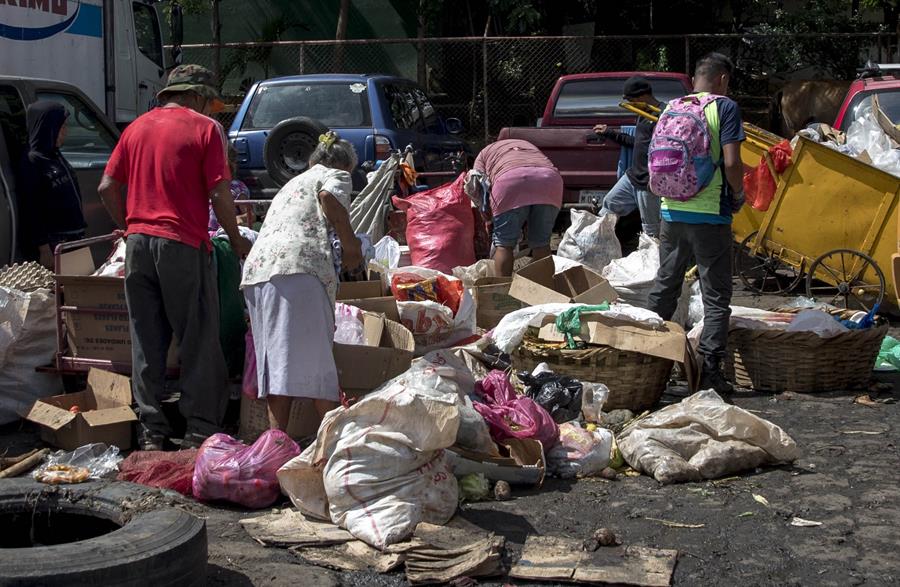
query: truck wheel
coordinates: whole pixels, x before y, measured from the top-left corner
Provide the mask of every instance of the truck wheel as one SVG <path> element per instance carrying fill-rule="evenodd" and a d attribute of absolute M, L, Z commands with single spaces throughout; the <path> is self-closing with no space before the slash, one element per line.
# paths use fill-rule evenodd
<path fill-rule="evenodd" d="M 319 136 L 329 130 L 324 124 L 307 117 L 296 117 L 282 121 L 276 125 L 268 135 L 264 146 L 264 159 L 265 165 L 271 179 L 280 187 L 309 168 L 308 161 L 319 141 Z"/>
<path fill-rule="evenodd" d="M 56 586 L 84 585 L 123 586 L 156 585 L 205 585 L 207 564 L 207 540 L 205 522 L 181 509 L 166 507 L 136 512 L 129 508 L 157 495 L 158 491 L 130 483 L 110 482 L 88 482 L 80 485 L 50 486 L 27 479 L 11 479 L 0 484 L 0 523 L 5 531 L 0 538 L 0 584 Z"/>

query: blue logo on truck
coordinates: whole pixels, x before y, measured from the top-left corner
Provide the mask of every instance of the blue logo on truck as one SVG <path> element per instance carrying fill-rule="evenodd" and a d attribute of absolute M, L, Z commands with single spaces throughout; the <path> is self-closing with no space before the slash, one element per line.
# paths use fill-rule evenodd
<path fill-rule="evenodd" d="M 63 20 L 42 26 L 27 26 L 0 21 L 0 37 L 14 40 L 31 41 L 46 39 L 63 32 L 79 35 L 95 37 L 102 37 L 102 12 L 100 6 L 82 3 L 81 0 L 0 0 L 0 5 L 5 5 L 10 8 L 4 8 L 4 14 L 18 16 L 26 20 L 30 15 L 26 11 L 51 15 Z M 14 7 L 19 10 L 13 13 L 10 7 Z M 41 18 L 45 23 L 47 18 Z"/>

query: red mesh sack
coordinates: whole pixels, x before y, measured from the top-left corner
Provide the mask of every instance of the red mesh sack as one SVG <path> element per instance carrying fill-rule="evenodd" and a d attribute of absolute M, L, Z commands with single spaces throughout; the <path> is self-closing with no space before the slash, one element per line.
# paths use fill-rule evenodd
<path fill-rule="evenodd" d="M 407 221 L 406 236 L 413 265 L 432 269 L 450 274 L 455 267 L 472 265 L 475 261 L 474 243 L 475 225 L 471 202 L 462 189 L 466 173 L 462 173 L 455 181 L 405 198 L 393 197 L 394 206 L 406 212 Z"/>
<path fill-rule="evenodd" d="M 192 481 L 195 463 L 198 452 L 197 448 L 172 452 L 152 451 L 135 451 L 120 463 L 117 479 L 156 488 L 172 490 L 187 496 L 192 496 Z"/>

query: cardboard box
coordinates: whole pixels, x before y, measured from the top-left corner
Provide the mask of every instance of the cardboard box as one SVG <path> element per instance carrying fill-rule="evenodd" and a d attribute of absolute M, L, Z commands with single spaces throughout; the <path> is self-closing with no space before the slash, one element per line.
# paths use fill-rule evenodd
<path fill-rule="evenodd" d="M 688 360 L 688 342 L 683 328 L 676 323 L 666 322 L 663 327 L 657 330 L 639 323 L 609 318 L 598 314 L 584 314 L 581 318 L 582 326 L 581 333 L 573 338 L 588 343 L 609 346 L 620 350 L 631 351 L 684 363 Z M 548 317 L 544 321 L 538 335 L 541 340 L 556 342 L 564 342 L 567 337 L 556 329 L 554 317 Z"/>
<path fill-rule="evenodd" d="M 395 298 L 386 294 L 385 288 L 380 280 L 352 282 L 341 282 L 338 287 L 336 301 L 359 308 L 366 311 L 383 314 L 390 320 L 399 322 L 400 318 Z"/>
<path fill-rule="evenodd" d="M 511 484 L 541 486 L 545 475 L 545 457 L 542 445 L 539 441 L 532 439 L 511 439 L 504 440 L 501 444 L 510 453 L 510 457 L 492 457 L 468 451 L 455 446 L 449 449 L 453 465 L 454 473 L 458 476 L 474 473 L 481 473 L 488 479 L 495 481 L 503 480 Z"/>
<path fill-rule="evenodd" d="M 615 301 L 617 297 L 615 290 L 601 275 L 586 267 L 580 265 L 556 274 L 554 259 L 549 257 L 530 264 L 518 271 L 514 276 L 510 288 L 509 295 L 529 305 L 537 305 L 549 303 L 573 303 L 596 304 Z"/>
<path fill-rule="evenodd" d="M 506 277 L 485 277 L 476 280 L 472 289 L 473 295 L 476 305 L 476 323 L 478 327 L 487 330 L 493 329 L 505 315 L 527 306 L 523 302 L 509 295 L 510 289 L 513 279 Z"/>
<path fill-rule="evenodd" d="M 97 369 L 91 369 L 88 375 L 87 388 L 81 392 L 54 396 L 37 400 L 25 418 L 39 426 L 41 439 L 47 443 L 65 450 L 73 450 L 89 443 L 103 443 L 116 446 L 123 450 L 130 449 L 132 442 L 132 423 L 138 419 L 131 407 L 132 400 L 131 383 L 128 377 Z M 76 405 L 81 410 L 76 414 L 69 409 Z"/>
<path fill-rule="evenodd" d="M 415 344 L 412 333 L 400 324 L 381 315 L 368 312 L 364 314 L 364 335 L 367 345 L 349 345 L 336 343 L 333 350 L 337 368 L 340 387 L 349 398 L 358 398 L 375 389 L 392 378 L 408 370 L 412 361 Z"/>
<path fill-rule="evenodd" d="M 94 266 L 89 249 L 83 248 L 64 255 L 61 260 L 61 273 L 55 276 L 58 286 L 62 288 L 64 305 L 97 309 L 97 312 L 65 312 L 64 317 L 70 356 L 102 360 L 129 365 L 132 360 L 130 331 L 124 287 L 124 278 L 93 276 Z M 167 366 L 174 369 L 178 366 L 177 342 L 173 340 L 168 355 Z"/>
<path fill-rule="evenodd" d="M 242 394 L 240 406 L 240 421 L 239 436 L 244 442 L 251 443 L 255 442 L 263 432 L 269 429 L 267 403 L 265 399 L 250 398 Z M 293 440 L 299 440 L 316 435 L 320 421 L 316 412 L 313 400 L 305 398 L 295 398 L 292 403 L 286 432 Z"/>

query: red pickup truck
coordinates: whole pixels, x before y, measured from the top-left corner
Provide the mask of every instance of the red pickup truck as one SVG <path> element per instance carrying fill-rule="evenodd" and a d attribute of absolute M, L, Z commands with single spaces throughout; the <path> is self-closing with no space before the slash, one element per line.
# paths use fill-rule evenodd
<path fill-rule="evenodd" d="M 601 72 L 562 76 L 557 82 L 549 98 L 542 118 L 536 127 L 514 127 L 501 129 L 497 139 L 523 139 L 535 145 L 558 167 L 564 181 L 564 207 L 591 207 L 594 199 L 600 200 L 617 181 L 617 165 L 620 153 L 619 145 L 592 132 L 592 127 L 600 122 L 614 128 L 636 124 L 636 116 L 620 107 L 624 83 L 630 76 L 641 75 L 650 81 L 657 99 L 663 102 L 691 93 L 691 79 L 685 74 L 659 72 Z"/>

